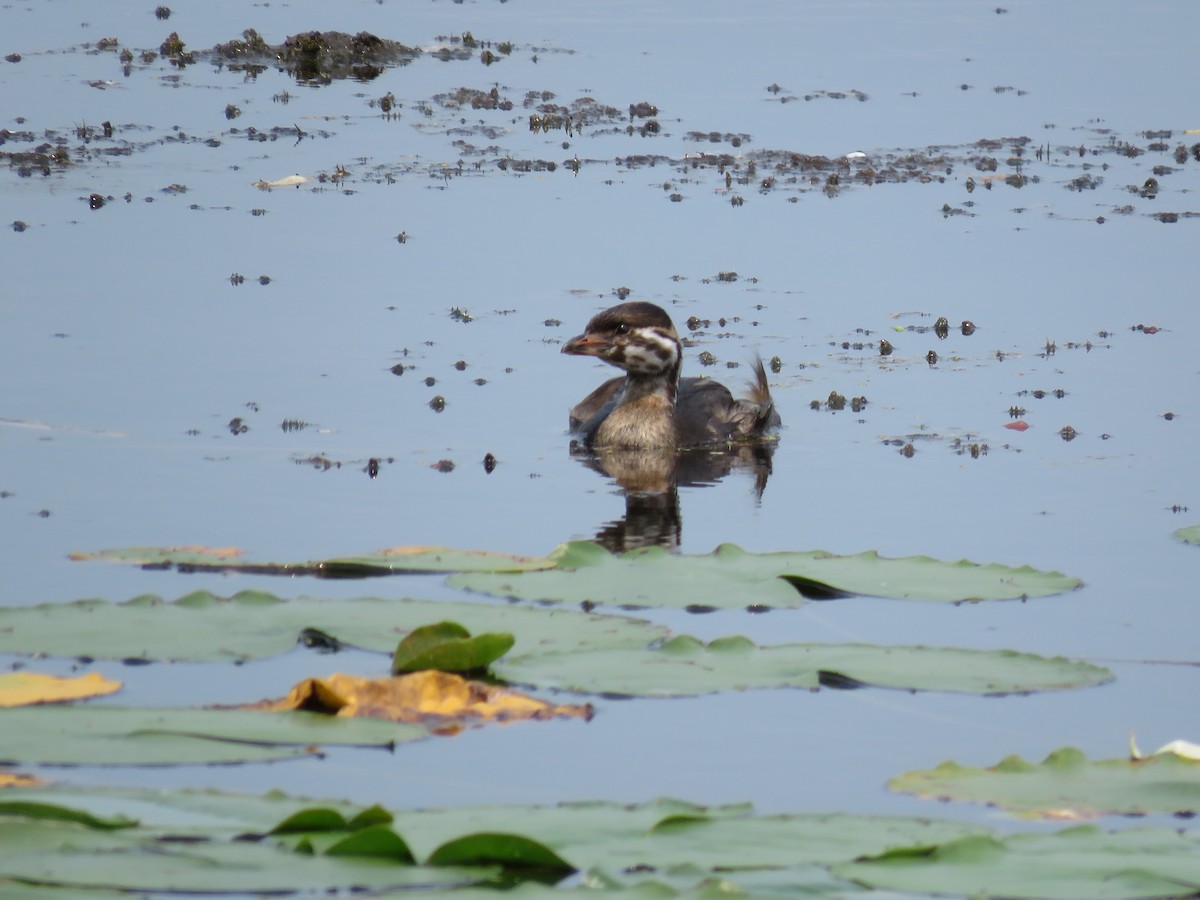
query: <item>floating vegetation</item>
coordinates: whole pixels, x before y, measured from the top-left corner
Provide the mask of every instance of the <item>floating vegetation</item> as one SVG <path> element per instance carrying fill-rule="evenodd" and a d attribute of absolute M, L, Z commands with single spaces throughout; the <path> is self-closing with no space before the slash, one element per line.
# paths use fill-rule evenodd
<path fill-rule="evenodd" d="M 1200 761 L 1185 753 L 1186 745 L 1168 745 L 1149 757 L 1133 756 L 1123 759 L 1088 760 L 1077 748 L 1063 748 L 1053 751 L 1039 763 L 1032 763 L 1011 755 L 988 768 L 968 767 L 948 761 L 930 770 L 908 772 L 889 780 L 889 790 L 941 801 L 952 800 L 988 804 L 1029 818 L 1083 820 L 1105 815 L 1142 816 L 1153 812 L 1190 818 L 1200 813 Z"/>
<path fill-rule="evenodd" d="M 392 674 L 428 669 L 482 673 L 506 683 L 593 696 L 663 698 L 784 687 L 806 690 L 883 688 L 990 695 L 1081 689 L 1105 683 L 1114 677 L 1108 669 L 1087 662 L 1013 651 L 855 643 L 792 643 L 761 645 L 737 634 L 705 642 L 687 635 L 671 635 L 649 623 L 561 609 L 369 598 L 336 601 L 284 600 L 262 591 L 245 591 L 225 599 L 200 590 L 171 602 L 145 596 L 115 605 L 94 600 L 0 611 L 0 646 L 23 653 L 136 661 L 142 665 L 157 661 L 244 661 L 284 654 L 300 638 L 304 644 L 333 652 L 348 647 L 392 654 Z M 49 754 L 56 738 L 42 735 Z M 113 630 L 97 633 L 98 622 Z"/>

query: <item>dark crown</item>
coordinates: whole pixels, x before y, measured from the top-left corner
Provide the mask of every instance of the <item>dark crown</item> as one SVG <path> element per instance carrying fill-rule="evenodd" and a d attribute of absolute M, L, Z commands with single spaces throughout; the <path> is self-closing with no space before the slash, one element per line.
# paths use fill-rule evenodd
<path fill-rule="evenodd" d="M 670 316 L 660 307 L 648 302 L 634 301 L 620 304 L 602 312 L 593 317 L 587 327 L 587 331 L 604 333 L 609 332 L 623 333 L 620 329 L 629 330 L 640 328 L 661 328 L 674 330 Z"/>

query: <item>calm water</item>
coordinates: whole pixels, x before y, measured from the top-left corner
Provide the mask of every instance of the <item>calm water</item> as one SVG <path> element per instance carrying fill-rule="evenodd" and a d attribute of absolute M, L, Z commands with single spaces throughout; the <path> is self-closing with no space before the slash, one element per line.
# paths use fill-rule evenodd
<path fill-rule="evenodd" d="M 142 544 L 240 546 L 256 559 L 305 560 L 405 544 L 437 544 L 531 553 L 594 534 L 625 511 L 618 489 L 568 455 L 566 409 L 611 372 L 558 351 L 618 290 L 714 322 L 686 353 L 694 375 L 701 350 L 716 354 L 715 376 L 740 384 L 754 351 L 782 360 L 771 382 L 786 426 L 761 500 L 745 474 L 681 491 L 682 550 L 701 553 L 726 540 L 753 550 L 820 548 L 1034 565 L 1082 577 L 1084 590 L 1036 602 L 953 608 L 863 600 L 767 614 L 653 615 L 681 632 L 756 638 L 1002 647 L 1087 658 L 1113 667 L 1115 684 L 1069 695 L 992 700 L 879 692 L 757 692 L 669 702 L 601 702 L 595 721 L 493 729 L 403 748 L 394 758 L 341 752 L 321 763 L 227 770 L 71 773 L 77 781 L 282 789 L 406 805 L 680 796 L 697 801 L 752 800 L 762 809 L 985 815 L 886 795 L 886 777 L 950 757 L 975 765 L 1075 744 L 1094 756 L 1121 756 L 1131 729 L 1145 748 L 1194 734 L 1195 668 L 1137 662 L 1195 659 L 1195 551 L 1170 533 L 1197 520 L 1198 369 L 1192 351 L 1199 161 L 1173 152 L 1200 142 L 1190 73 L 1200 8 L 1190 3 L 845 3 L 727 5 L 503 3 L 203 4 L 157 22 L 150 6 L 61 1 L 0 7 L 1 48 L 22 58 L 0 64 L 6 154 L 62 142 L 75 162 L 47 176 L 0 170 L 0 221 L 0 265 L 5 275 L 0 355 L 0 562 L 4 605 L 258 586 L 289 596 L 456 596 L 435 578 L 335 584 L 192 576 L 68 562 L 68 552 Z M 136 60 L 126 76 L 108 37 L 138 54 L 176 31 L 192 51 L 233 39 L 250 26 L 273 44 L 304 30 L 368 31 L 431 51 L 461 33 L 514 46 L 496 65 L 424 56 L 372 79 L 307 86 L 272 68 L 252 78 L 202 60 L 184 69 Z M 151 675 L 100 666 L 130 682 L 120 702 L 158 704 L 254 699 L 312 671 L 311 660 L 290 658 L 236 670 L 156 666 Z M 832 156 L 861 150 L 881 169 L 903 157 L 948 160 L 900 183 L 848 183 L 834 195 L 770 169 L 767 151 Z M 529 131 L 530 91 L 568 107 L 583 97 L 618 111 L 576 133 Z M 863 414 L 809 410 L 833 390 L 870 399 Z M 495 89 L 511 110 L 454 107 L 452 94 Z M 655 104 L 658 133 L 627 133 L 629 104 Z M 977 324 L 973 336 L 910 331 L 940 315 Z M 730 153 L 732 186 L 699 154 Z M 298 188 L 255 189 L 296 172 L 313 180 Z M 1005 430 L 1011 406 L 1025 407 L 1028 432 Z M 954 452 L 957 439 L 989 445 L 980 459 Z M 302 461 L 317 455 L 342 464 L 323 472 Z M 391 93 L 398 115 L 382 116 L 377 100 Z M 553 162 L 524 173 L 504 160 Z M 904 458 L 890 440 L 914 441 L 915 457 Z M 363 472 L 371 457 L 385 460 L 377 480 Z M 981 154 L 998 159 L 996 173 L 974 167 Z M 874 346 L 884 336 L 897 348 L 887 359 Z"/>

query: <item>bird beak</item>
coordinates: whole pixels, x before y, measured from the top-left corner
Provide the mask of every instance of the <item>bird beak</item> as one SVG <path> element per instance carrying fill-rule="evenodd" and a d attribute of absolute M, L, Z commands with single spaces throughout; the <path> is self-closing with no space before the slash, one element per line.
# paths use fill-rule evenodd
<path fill-rule="evenodd" d="M 565 354 L 576 355 L 603 356 L 610 343 L 603 337 L 586 333 L 570 339 L 561 347 L 561 352 Z"/>

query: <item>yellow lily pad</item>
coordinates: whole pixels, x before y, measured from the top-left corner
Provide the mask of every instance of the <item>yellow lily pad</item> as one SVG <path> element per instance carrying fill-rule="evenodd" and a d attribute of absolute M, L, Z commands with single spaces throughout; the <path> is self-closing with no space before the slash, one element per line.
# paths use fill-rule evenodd
<path fill-rule="evenodd" d="M 466 679 L 454 674 L 430 669 L 403 675 L 374 679 L 338 673 L 323 679 L 309 678 L 295 685 L 286 697 L 258 702 L 246 708 L 275 711 L 300 710 L 353 718 L 362 717 L 424 725 L 442 729 L 447 726 L 485 721 L 511 721 L 565 717 L 591 719 L 592 705 L 556 705 L 498 686 Z"/>
<path fill-rule="evenodd" d="M 21 671 L 0 675 L 0 706 L 9 708 L 47 703 L 58 703 L 109 695 L 123 687 L 121 682 L 108 679 L 96 672 L 76 677 L 64 677 Z"/>

